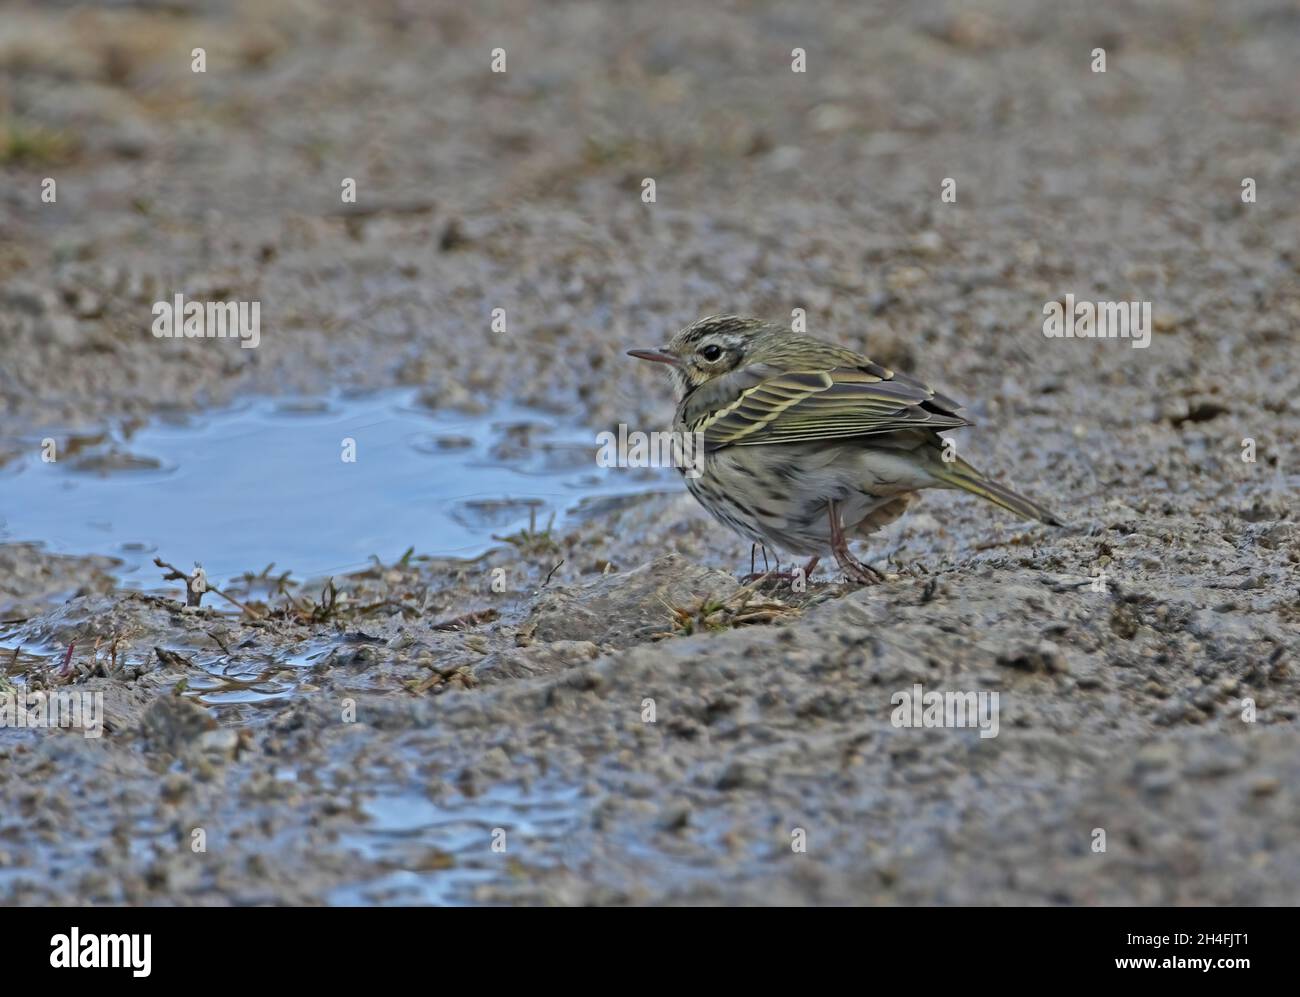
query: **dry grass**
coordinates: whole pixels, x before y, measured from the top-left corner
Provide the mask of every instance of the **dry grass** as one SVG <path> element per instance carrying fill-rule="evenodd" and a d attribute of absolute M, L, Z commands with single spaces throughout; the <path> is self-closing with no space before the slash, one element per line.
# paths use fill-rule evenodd
<path fill-rule="evenodd" d="M 664 603 L 670 614 L 670 630 L 657 635 L 653 639 L 690 635 L 698 632 L 719 631 L 750 625 L 771 623 L 783 619 L 791 619 L 799 616 L 799 609 L 773 597 L 759 595 L 758 590 L 764 580 L 760 578 L 724 599 L 718 599 L 712 596 L 703 596 L 684 606 L 676 606 Z"/>

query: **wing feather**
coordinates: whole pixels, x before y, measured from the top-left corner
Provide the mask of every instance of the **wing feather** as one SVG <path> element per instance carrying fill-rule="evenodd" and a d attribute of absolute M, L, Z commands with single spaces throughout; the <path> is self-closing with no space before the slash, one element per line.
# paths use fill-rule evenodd
<path fill-rule="evenodd" d="M 953 411 L 961 406 L 917 380 L 870 363 L 859 366 L 809 371 L 783 371 L 767 366 L 749 367 L 719 379 L 698 397 L 685 399 L 681 420 L 689 430 L 703 432 L 706 448 L 815 441 L 875 435 L 920 428 L 936 430 L 967 425 L 967 421 Z"/>

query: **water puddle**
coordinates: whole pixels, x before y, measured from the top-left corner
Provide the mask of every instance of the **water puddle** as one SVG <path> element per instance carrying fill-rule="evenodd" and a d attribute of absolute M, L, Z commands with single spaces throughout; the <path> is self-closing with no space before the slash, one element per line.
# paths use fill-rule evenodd
<path fill-rule="evenodd" d="M 362 806 L 368 824 L 364 830 L 343 835 L 342 845 L 389 870 L 381 876 L 335 889 L 328 899 L 334 905 L 406 904 L 443 905 L 471 902 L 473 886 L 503 878 L 522 867 L 515 864 L 527 856 L 529 865 L 547 864 L 554 847 L 575 827 L 581 807 L 577 787 L 537 784 L 527 789 L 504 783 L 477 797 L 436 804 L 417 791 L 394 791 L 370 797 Z"/>
<path fill-rule="evenodd" d="M 0 467 L 0 542 L 38 540 L 58 554 L 109 554 L 120 560 L 119 576 L 127 587 L 158 590 L 162 584 L 154 556 L 186 569 L 199 561 L 213 580 L 261 570 L 271 563 L 303 580 L 363 567 L 373 555 L 389 563 L 409 548 L 432 556 L 475 557 L 498 542 L 492 538 L 554 515 L 558 526 L 567 517 L 638 492 L 677 487 L 674 471 L 602 469 L 595 464 L 594 430 L 506 405 L 483 415 L 430 412 L 417 403 L 415 390 L 326 399 L 262 400 L 194 418 L 81 436 L 49 434 L 63 447 L 55 462 L 43 462 L 36 440 L 22 448 L 6 440 L 7 452 L 20 454 Z"/>

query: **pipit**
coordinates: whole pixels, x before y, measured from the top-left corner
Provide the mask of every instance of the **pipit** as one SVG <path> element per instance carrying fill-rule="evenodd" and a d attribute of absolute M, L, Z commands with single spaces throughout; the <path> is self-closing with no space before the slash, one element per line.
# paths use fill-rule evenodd
<path fill-rule="evenodd" d="M 803 572 L 806 578 L 828 550 L 848 578 L 864 584 L 881 580 L 877 571 L 853 557 L 848 540 L 864 538 L 898 518 L 925 488 L 961 489 L 1023 517 L 1059 527 L 1060 521 L 1042 506 L 987 478 L 955 453 L 938 431 L 969 425 L 958 413 L 961 404 L 910 376 L 890 370 L 853 351 L 752 318 L 724 315 L 702 318 L 679 332 L 667 346 L 652 350 L 630 350 L 628 355 L 667 365 L 679 398 L 673 428 L 677 434 L 702 434 L 703 460 L 698 476 L 684 475 L 688 489 L 717 520 L 754 543 L 812 557 Z"/>

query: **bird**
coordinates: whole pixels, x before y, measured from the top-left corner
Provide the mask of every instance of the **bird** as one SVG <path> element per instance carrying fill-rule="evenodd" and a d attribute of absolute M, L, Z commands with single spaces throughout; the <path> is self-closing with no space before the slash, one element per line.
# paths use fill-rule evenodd
<path fill-rule="evenodd" d="M 1065 525 L 1044 506 L 990 479 L 956 454 L 953 443 L 939 433 L 972 424 L 959 414 L 962 404 L 913 377 L 890 369 L 857 352 L 756 318 L 726 314 L 705 316 L 680 330 L 665 347 L 628 350 L 629 356 L 667 366 L 677 399 L 673 430 L 679 440 L 689 433 L 704 455 L 694 474 L 679 466 L 689 491 L 717 521 L 756 544 L 812 558 L 802 570 L 806 579 L 829 551 L 847 579 L 864 585 L 882 581 L 884 576 L 852 555 L 848 541 L 865 538 L 901 516 L 925 488 L 956 489 L 974 494 L 1019 516 L 1053 526 Z"/>

